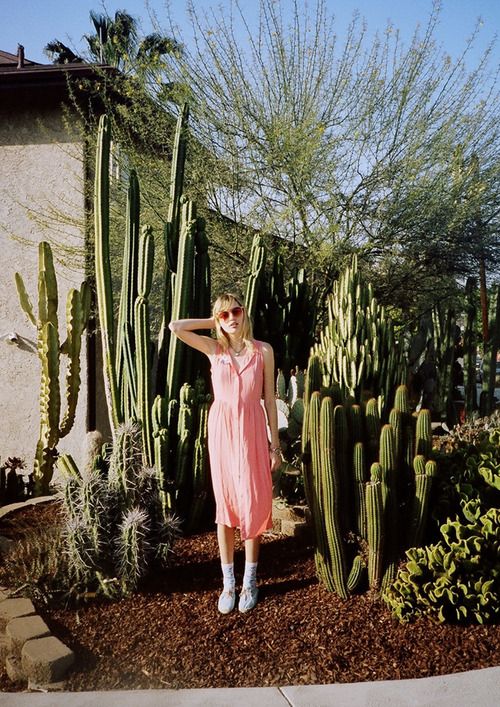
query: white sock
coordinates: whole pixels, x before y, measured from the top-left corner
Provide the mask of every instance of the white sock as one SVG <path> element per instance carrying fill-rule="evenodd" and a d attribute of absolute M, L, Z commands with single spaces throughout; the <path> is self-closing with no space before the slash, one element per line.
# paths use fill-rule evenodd
<path fill-rule="evenodd" d="M 255 589 L 257 581 L 256 579 L 257 567 L 258 563 L 256 561 L 255 563 L 245 562 L 245 568 L 243 580 L 243 588 L 250 589 Z"/>
<path fill-rule="evenodd" d="M 227 564 L 221 563 L 222 572 L 223 576 L 223 587 L 224 591 L 234 591 L 235 589 L 234 563 L 229 563 Z"/>

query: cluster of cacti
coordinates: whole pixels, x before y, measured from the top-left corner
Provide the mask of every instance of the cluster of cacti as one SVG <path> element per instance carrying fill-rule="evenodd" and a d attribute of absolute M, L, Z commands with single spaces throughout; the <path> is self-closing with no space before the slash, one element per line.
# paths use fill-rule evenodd
<path fill-rule="evenodd" d="M 60 439 L 69 433 L 74 423 L 80 386 L 80 358 L 82 335 L 87 325 L 90 311 L 90 290 L 86 282 L 82 283 L 80 290 L 72 288 L 68 291 L 66 307 L 66 339 L 61 342 L 58 320 L 58 289 L 51 248 L 48 242 L 40 242 L 39 248 L 38 297 L 38 313 L 35 312 L 21 275 L 16 272 L 15 279 L 21 307 L 37 330 L 37 350 L 41 365 L 41 374 L 39 404 L 40 408 L 40 432 L 35 454 L 34 467 L 34 480 L 37 495 L 46 494 L 52 479 L 54 466 L 57 456 L 57 445 Z M 65 381 L 65 393 L 66 409 L 61 418 L 61 354 L 67 357 Z"/>
<path fill-rule="evenodd" d="M 283 454 L 284 460 L 275 478 L 275 490 L 281 495 L 289 499 L 303 500 L 303 491 L 302 476 L 300 472 L 301 442 L 304 408 L 303 398 L 305 377 L 301 369 L 293 368 L 287 385 L 283 371 L 278 370 L 276 381 L 276 403 L 278 414 L 278 424 L 280 443 Z"/>
<path fill-rule="evenodd" d="M 394 578 L 397 563 L 404 549 L 422 541 L 429 513 L 429 496 L 437 465 L 431 460 L 432 436 L 429 410 L 421 410 L 417 416 L 410 414 L 406 385 L 398 386 L 387 424 L 382 423 L 376 398 L 371 398 L 360 405 L 344 397 L 339 385 L 328 388 L 320 386 L 324 376 L 321 358 L 311 355 L 306 378 L 302 440 L 304 485 L 313 520 L 316 546 L 316 563 L 318 574 L 326 587 L 345 597 L 356 588 L 356 583 L 362 580 L 361 564 L 367 564 L 369 587 L 376 589 L 388 586 Z"/>
<path fill-rule="evenodd" d="M 165 233 L 164 291 L 162 321 L 156 354 L 150 331 L 149 298 L 153 274 L 154 252 L 153 234 L 149 226 L 140 227 L 139 185 L 135 172 L 131 172 L 128 196 L 126 237 L 124 244 L 123 273 L 118 322 L 113 318 L 113 296 L 109 250 L 109 156 L 111 136 L 107 116 L 100 119 L 96 163 L 95 198 L 95 240 L 96 282 L 109 416 L 113 432 L 124 422 L 132 420 L 140 423 L 142 434 L 142 456 L 146 466 L 155 466 L 162 483 L 161 496 L 166 508 L 173 508 L 182 493 L 177 487 L 186 472 L 196 478 L 195 486 L 199 487 L 200 452 L 196 457 L 194 441 L 188 445 L 185 439 L 187 433 L 183 428 L 181 391 L 183 383 L 193 381 L 198 373 L 199 365 L 192 365 L 194 354 L 176 337 L 170 337 L 167 324 L 172 319 L 208 316 L 210 304 L 210 270 L 207 238 L 203 219 L 197 218 L 194 204 L 182 196 L 186 138 L 187 106 L 178 118 L 173 155 L 170 201 Z M 200 414 L 197 419 L 197 430 L 189 429 L 189 437 L 206 433 L 206 425 Z"/>
<path fill-rule="evenodd" d="M 436 621 L 467 622 L 474 621 L 480 623 L 497 622 L 500 617 L 500 555 L 498 549 L 500 545 L 500 508 L 494 507 L 484 510 L 478 500 L 472 500 L 462 504 L 462 518 L 450 519 L 442 525 L 440 542 L 421 548 L 412 548 L 406 552 L 407 562 L 398 572 L 395 582 L 384 592 L 383 597 L 395 616 L 401 621 L 408 621 L 423 615 Z"/>
<path fill-rule="evenodd" d="M 455 312 L 451 309 L 446 309 L 437 303 L 432 310 L 432 341 L 433 361 L 436 371 L 436 384 L 433 393 L 433 415 L 440 420 L 446 420 L 450 426 L 456 423 L 456 412 L 453 405 L 454 373 L 457 346 L 459 341 L 459 329 L 456 323 Z"/>
<path fill-rule="evenodd" d="M 109 597 L 121 596 L 135 590 L 141 577 L 145 575 L 155 562 L 165 562 L 178 529 L 177 519 L 166 512 L 162 503 L 159 474 L 156 469 L 145 467 L 143 463 L 142 435 L 140 425 L 129 422 L 118 425 L 111 450 L 107 453 L 101 449 L 95 433 L 89 433 L 89 444 L 92 448 L 84 467 L 80 470 L 70 455 L 62 455 L 57 463 L 62 476 L 60 493 L 65 519 L 62 537 L 65 552 L 69 560 L 70 574 L 67 583 L 79 592 L 98 591 Z"/>
<path fill-rule="evenodd" d="M 396 338 L 392 321 L 374 297 L 372 285 L 365 282 L 358 268 L 357 259 L 354 255 L 351 266 L 347 267 L 334 284 L 333 290 L 328 296 L 328 321 L 320 336 L 320 341 L 314 347 L 314 354 L 320 357 L 324 364 L 323 383 L 327 387 L 338 385 L 343 396 L 352 396 L 359 401 L 363 394 L 378 398 L 381 411 L 385 413 L 395 386 L 406 381 L 406 365 L 403 346 Z"/>
<path fill-rule="evenodd" d="M 4 463 L 0 465 L 0 506 L 16 502 L 24 501 L 32 495 L 33 489 L 32 473 L 26 471 L 24 461 L 16 457 L 9 457 Z"/>
<path fill-rule="evenodd" d="M 466 283 L 465 292 L 465 317 L 463 337 L 463 363 L 464 397 L 465 417 L 470 418 L 478 408 L 477 391 L 477 373 L 476 369 L 477 351 L 477 337 L 476 333 L 477 321 L 477 312 L 476 299 L 477 283 L 474 278 L 468 278 Z"/>
<path fill-rule="evenodd" d="M 255 330 L 258 337 L 272 344 L 277 365 L 288 377 L 294 365 L 306 368 L 310 349 L 314 341 L 316 324 L 317 302 L 315 295 L 311 293 L 305 269 L 293 269 L 291 277 L 285 282 L 284 262 L 282 255 L 276 254 L 271 272 L 267 276 L 262 278 L 256 307 L 254 313 Z"/>
<path fill-rule="evenodd" d="M 496 386 L 497 374 L 496 369 L 497 355 L 500 348 L 500 289 L 497 284 L 493 289 L 490 299 L 489 305 L 488 322 L 488 339 L 484 342 L 483 363 L 482 392 L 480 398 L 480 412 L 481 416 L 489 415 L 495 408 L 494 394 Z"/>

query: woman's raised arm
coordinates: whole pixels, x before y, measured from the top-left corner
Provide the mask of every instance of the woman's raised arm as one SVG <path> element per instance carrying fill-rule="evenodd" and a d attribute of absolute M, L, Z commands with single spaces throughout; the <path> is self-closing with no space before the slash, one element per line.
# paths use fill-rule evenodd
<path fill-rule="evenodd" d="M 205 330 L 215 328 L 215 322 L 213 318 L 205 319 L 185 319 L 170 321 L 169 328 L 172 333 L 185 343 L 193 348 L 202 352 L 207 355 L 211 355 L 215 353 L 217 345 L 216 341 L 209 337 L 195 333 L 196 330 Z"/>

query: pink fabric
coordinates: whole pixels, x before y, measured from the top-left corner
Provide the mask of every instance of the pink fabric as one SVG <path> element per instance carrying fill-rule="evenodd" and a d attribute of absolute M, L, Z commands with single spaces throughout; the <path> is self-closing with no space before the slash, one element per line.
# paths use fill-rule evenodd
<path fill-rule="evenodd" d="M 255 350 L 240 359 L 240 371 L 238 372 L 230 355 L 220 347 L 215 355 L 210 356 L 214 401 L 210 409 L 208 423 L 208 442 L 212 482 L 216 504 L 216 522 L 231 527 L 239 527 L 242 540 L 257 537 L 272 526 L 272 484 L 265 412 L 261 404 L 264 378 L 264 366 L 261 342 L 255 342 Z"/>

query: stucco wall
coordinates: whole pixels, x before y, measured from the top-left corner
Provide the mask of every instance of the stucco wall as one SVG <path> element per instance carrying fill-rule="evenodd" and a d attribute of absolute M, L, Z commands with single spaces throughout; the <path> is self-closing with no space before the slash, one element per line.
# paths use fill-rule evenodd
<path fill-rule="evenodd" d="M 22 105 L 8 107 L 4 104 L 0 109 L 0 257 L 2 280 L 0 303 L 0 337 L 14 331 L 24 339 L 20 347 L 0 339 L 0 459 L 15 455 L 23 457 L 31 469 L 38 434 L 39 418 L 38 404 L 40 369 L 37 353 L 29 348 L 36 340 L 36 332 L 20 307 L 14 280 L 14 272 L 21 272 L 35 309 L 37 304 L 38 242 L 54 239 L 73 246 L 82 246 L 83 208 L 84 204 L 82 146 L 78 139 L 69 137 L 60 119 L 61 111 L 57 106 L 35 110 Z M 68 288 L 79 286 L 84 276 L 82 268 L 66 253 L 53 244 L 59 288 L 59 307 L 60 327 L 65 335 L 65 305 Z M 82 353 L 82 384 L 75 425 L 69 435 L 61 440 L 58 446 L 60 452 L 70 451 L 79 460 L 86 427 L 86 407 L 87 401 L 85 344 Z M 57 211 L 62 211 L 67 218 L 67 224 L 58 223 Z M 30 244 L 19 242 L 16 237 L 28 240 Z"/>

